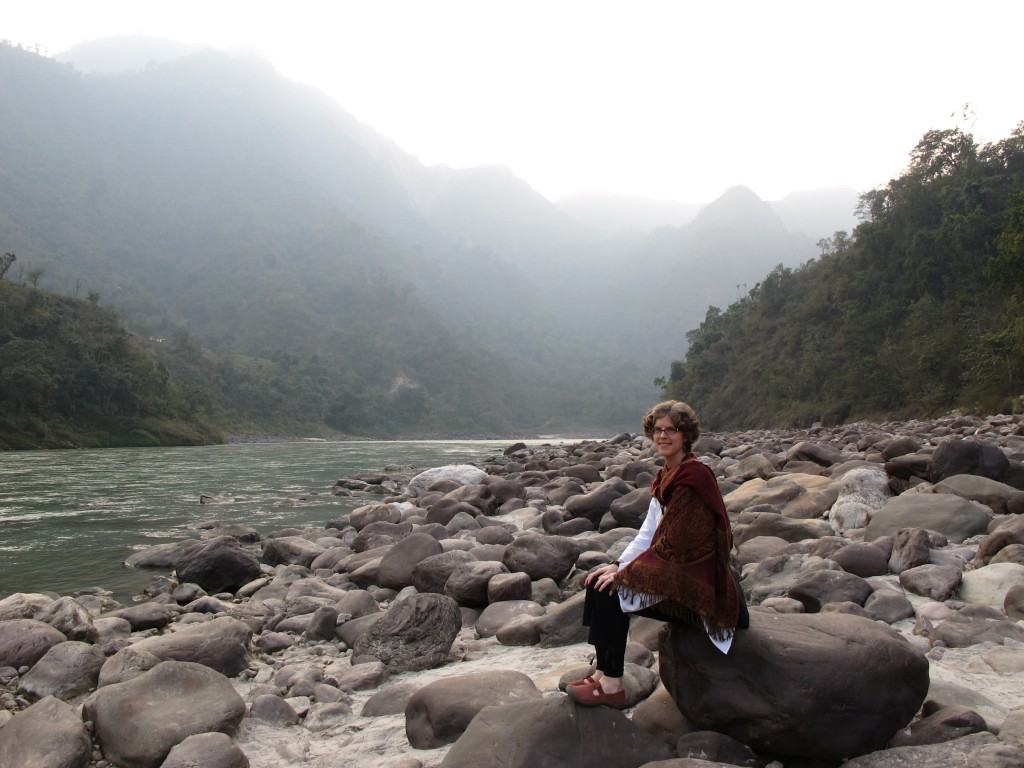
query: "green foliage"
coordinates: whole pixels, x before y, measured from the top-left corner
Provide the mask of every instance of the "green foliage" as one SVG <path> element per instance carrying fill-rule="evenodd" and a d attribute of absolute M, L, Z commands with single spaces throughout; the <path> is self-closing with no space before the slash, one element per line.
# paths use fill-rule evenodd
<path fill-rule="evenodd" d="M 201 419 L 170 382 L 167 369 L 141 350 L 115 313 L 87 302 L 0 280 L 0 447 L 25 448 L 37 447 L 196 444 L 220 441 L 219 434 Z"/>
<path fill-rule="evenodd" d="M 834 423 L 851 419 L 934 415 L 956 408 L 987 411 L 1008 409 L 1024 383 L 1024 123 L 1006 140 L 978 148 L 972 137 L 957 130 L 929 131 L 915 148 L 905 174 L 862 196 L 859 212 L 863 220 L 851 238 L 845 232 L 819 244 L 823 255 L 793 271 L 778 267 L 743 298 L 723 312 L 712 306 L 700 327 L 686 335 L 690 346 L 684 363 L 675 363 L 663 389 L 666 395 L 690 400 L 711 426 L 722 428 L 806 425 L 818 419 Z"/>

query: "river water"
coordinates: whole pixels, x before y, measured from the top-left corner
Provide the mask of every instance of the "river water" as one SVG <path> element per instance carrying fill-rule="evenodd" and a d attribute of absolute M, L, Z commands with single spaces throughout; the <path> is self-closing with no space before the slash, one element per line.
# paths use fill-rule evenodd
<path fill-rule="evenodd" d="M 242 444 L 180 448 L 145 448 L 11 452 L 0 453 L 0 598 L 16 592 L 52 591 L 64 595 L 95 586 L 109 589 L 120 599 L 139 592 L 157 571 L 127 569 L 122 562 L 134 549 L 198 536 L 196 524 L 213 519 L 250 525 L 263 533 L 293 525 L 322 525 L 380 496 L 333 497 L 330 490 L 337 479 L 396 465 L 425 469 L 453 463 L 478 463 L 488 454 L 501 452 L 514 441 L 299 442 Z M 199 505 L 200 494 L 218 496 L 224 503 Z M 543 441 L 526 441 L 539 446 Z"/>

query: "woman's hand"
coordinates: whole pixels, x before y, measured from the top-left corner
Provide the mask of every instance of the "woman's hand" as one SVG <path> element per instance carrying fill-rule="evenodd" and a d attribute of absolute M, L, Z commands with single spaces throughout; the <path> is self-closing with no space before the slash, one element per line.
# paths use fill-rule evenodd
<path fill-rule="evenodd" d="M 618 563 L 610 563 L 596 569 L 589 573 L 585 580 L 585 586 L 588 586 L 593 580 L 595 583 L 595 587 L 598 591 L 602 591 L 614 584 L 614 578 L 618 571 Z"/>

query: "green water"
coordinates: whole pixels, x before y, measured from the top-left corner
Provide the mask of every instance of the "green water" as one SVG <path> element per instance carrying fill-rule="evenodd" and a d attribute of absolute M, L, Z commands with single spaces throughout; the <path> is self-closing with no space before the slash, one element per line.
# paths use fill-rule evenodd
<path fill-rule="evenodd" d="M 119 597 L 138 593 L 157 571 L 127 569 L 122 563 L 136 548 L 198 536 L 196 524 L 213 519 L 250 525 L 263 533 L 293 525 L 321 525 L 380 496 L 332 497 L 331 488 L 336 480 L 363 471 L 380 471 L 390 465 L 407 465 L 422 469 L 453 463 L 478 463 L 489 454 L 499 453 L 513 441 L 409 441 L 405 442 L 359 442 L 234 444 L 202 447 L 11 452 L 0 453 L 0 598 L 15 592 L 51 591 L 66 595 L 91 586 L 112 590 Z M 201 493 L 228 499 L 225 503 L 199 505 Z"/>

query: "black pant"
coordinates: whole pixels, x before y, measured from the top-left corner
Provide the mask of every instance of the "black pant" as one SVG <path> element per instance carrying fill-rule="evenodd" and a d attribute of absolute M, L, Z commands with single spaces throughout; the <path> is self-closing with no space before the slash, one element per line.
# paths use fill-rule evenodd
<path fill-rule="evenodd" d="M 587 586 L 582 624 L 589 627 L 588 642 L 595 647 L 596 659 L 596 669 L 610 677 L 617 678 L 623 676 L 625 656 L 630 619 L 631 615 L 639 615 L 664 621 L 673 621 L 672 617 L 665 615 L 654 606 L 629 614 L 622 611 L 617 593 L 612 593 L 610 588 L 603 591 L 597 589 L 593 581 Z"/>
<path fill-rule="evenodd" d="M 608 589 L 601 591 L 596 588 L 595 581 L 587 585 L 582 624 L 589 628 L 588 642 L 595 647 L 596 659 L 596 669 L 611 677 L 622 677 L 630 620 L 631 615 L 638 615 L 662 621 L 678 623 L 678 619 L 664 613 L 655 605 L 634 613 L 623 613 L 617 594 Z M 736 574 L 732 572 L 739 598 L 740 613 L 736 629 L 749 627 L 749 617 Z"/>

